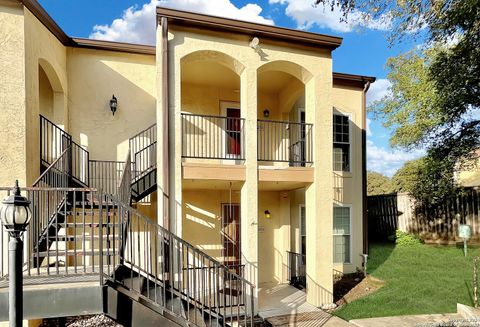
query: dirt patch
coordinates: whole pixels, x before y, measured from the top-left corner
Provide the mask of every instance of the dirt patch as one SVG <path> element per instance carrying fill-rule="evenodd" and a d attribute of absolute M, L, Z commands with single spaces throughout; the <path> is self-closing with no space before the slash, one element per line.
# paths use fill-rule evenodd
<path fill-rule="evenodd" d="M 339 306 L 351 302 L 375 292 L 379 289 L 384 286 L 385 282 L 372 276 L 368 276 L 362 279 L 358 277 L 348 278 L 338 287 L 339 289 L 337 296 L 340 296 L 337 298 L 335 298 L 335 303 Z M 337 283 L 342 283 L 343 279 Z"/>

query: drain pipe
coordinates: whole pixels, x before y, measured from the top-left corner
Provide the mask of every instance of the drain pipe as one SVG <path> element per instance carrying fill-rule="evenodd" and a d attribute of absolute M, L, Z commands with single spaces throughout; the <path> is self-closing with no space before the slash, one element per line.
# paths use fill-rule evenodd
<path fill-rule="evenodd" d="M 169 127 L 170 123 L 169 102 L 169 85 L 168 62 L 168 21 L 166 17 L 161 17 L 160 22 L 162 30 L 162 48 L 161 52 L 162 58 L 162 91 L 163 95 L 162 100 L 163 119 L 162 134 L 164 150 L 162 156 L 163 168 L 163 193 L 162 200 L 166 202 L 166 207 L 164 202 L 163 222 L 164 225 L 167 223 L 167 226 L 164 226 L 167 230 L 170 230 L 170 174 L 170 148 L 169 144 L 170 134 Z"/>
<path fill-rule="evenodd" d="M 366 136 L 366 126 L 367 128 L 366 119 L 366 94 L 371 84 L 370 80 L 366 80 L 364 86 L 363 92 L 362 115 L 362 123 L 364 127 L 362 130 L 362 190 L 363 196 L 362 200 L 363 214 L 363 251 L 364 255 L 368 255 L 368 221 L 367 214 L 368 216 L 367 207 L 367 178 L 366 174 L 367 170 L 366 145 L 367 147 Z"/>

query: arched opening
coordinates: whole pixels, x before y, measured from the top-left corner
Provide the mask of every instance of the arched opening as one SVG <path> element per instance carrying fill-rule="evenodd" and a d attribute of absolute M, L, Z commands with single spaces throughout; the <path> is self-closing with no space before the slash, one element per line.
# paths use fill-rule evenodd
<path fill-rule="evenodd" d="M 286 61 L 274 61 L 262 65 L 257 71 L 257 147 L 259 172 L 282 172 L 293 173 L 311 165 L 313 160 L 312 150 L 313 126 L 306 122 L 306 84 L 312 79 L 312 74 L 299 65 Z M 258 278 L 260 285 L 275 285 L 287 282 L 300 287 L 300 282 L 305 280 L 305 276 L 301 276 L 297 273 L 305 270 L 305 246 L 306 242 L 305 231 L 305 186 L 309 184 L 280 174 L 272 174 L 276 178 L 259 180 L 258 185 L 258 218 L 262 221 L 263 233 L 258 242 L 259 253 L 258 258 L 259 273 Z M 269 306 L 267 298 L 260 296 L 259 307 Z"/>
<path fill-rule="evenodd" d="M 264 65 L 259 68 L 257 73 L 258 93 L 258 150 L 260 165 L 274 165 L 305 166 L 311 164 L 311 126 L 305 122 L 305 83 L 313 76 L 302 67 L 294 63 L 283 61 L 276 61 Z"/>
<path fill-rule="evenodd" d="M 39 59 L 38 69 L 39 89 L 39 113 L 63 129 L 65 128 L 65 97 L 63 88 L 59 78 L 51 64 L 47 61 L 43 59 Z"/>
<path fill-rule="evenodd" d="M 243 65 L 233 58 L 223 53 L 214 51 L 198 51 L 181 58 L 181 100 L 182 122 L 182 157 L 186 160 L 192 161 L 199 160 L 203 162 L 216 162 L 220 161 L 234 162 L 244 159 L 244 142 L 243 129 L 244 121 L 240 109 L 240 75 L 243 70 Z"/>

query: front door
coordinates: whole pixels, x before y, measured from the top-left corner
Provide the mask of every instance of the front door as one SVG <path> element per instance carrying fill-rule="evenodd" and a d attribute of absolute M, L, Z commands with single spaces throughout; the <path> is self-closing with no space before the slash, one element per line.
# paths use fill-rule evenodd
<path fill-rule="evenodd" d="M 222 204 L 222 233 L 223 253 L 224 264 L 234 270 L 238 271 L 241 260 L 240 227 L 240 204 Z"/>

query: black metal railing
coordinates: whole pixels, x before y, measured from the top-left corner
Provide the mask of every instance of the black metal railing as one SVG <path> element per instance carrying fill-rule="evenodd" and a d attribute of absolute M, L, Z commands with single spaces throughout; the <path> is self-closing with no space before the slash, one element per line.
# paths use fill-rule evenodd
<path fill-rule="evenodd" d="M 135 179 L 141 176 L 155 168 L 157 163 L 156 161 L 157 157 L 157 142 L 154 142 L 149 145 L 135 153 L 132 162 L 132 179 Z"/>
<path fill-rule="evenodd" d="M 287 251 L 287 276 L 290 283 L 292 285 L 299 288 L 306 288 L 306 255 L 288 251 Z"/>
<path fill-rule="evenodd" d="M 40 157 L 42 165 L 48 166 L 53 163 L 56 159 L 60 157 L 64 150 L 68 148 L 71 140 L 71 136 L 58 126 L 49 120 L 45 116 L 40 115 Z"/>
<path fill-rule="evenodd" d="M 313 135 L 313 125 L 305 123 L 293 122 L 262 120 L 258 120 L 257 131 L 257 140 L 258 144 L 257 151 L 257 161 L 282 162 L 288 162 L 292 166 L 304 166 L 313 162 L 313 145 L 312 141 Z"/>
<path fill-rule="evenodd" d="M 125 240 L 124 251 L 119 251 L 120 261 L 131 270 L 130 280 L 138 278 L 139 282 L 129 282 L 129 288 L 144 300 L 157 305 L 172 314 L 182 317 L 194 325 L 199 325 L 201 321 L 208 326 L 232 326 L 233 322 L 253 326 L 255 286 L 216 260 L 175 235 L 133 209 L 110 197 L 109 202 L 116 206 L 119 217 L 123 217 L 125 232 Z M 123 279 L 111 274 L 106 271 L 103 277 L 117 283 L 123 283 Z M 173 298 L 179 298 L 188 303 L 184 314 L 182 308 L 174 304 Z M 142 285 L 141 281 L 146 279 L 147 290 L 135 285 Z"/>
<path fill-rule="evenodd" d="M 66 132 L 45 117 L 40 114 L 40 152 L 41 164 L 47 167 L 60 157 L 64 150 L 68 148 L 69 164 L 68 174 L 74 181 L 84 186 L 87 186 L 89 181 L 89 152 L 77 143 L 73 141 L 71 135 Z"/>
<path fill-rule="evenodd" d="M 70 139 L 69 147 L 70 147 L 69 153 L 70 159 L 70 168 L 69 173 L 72 179 L 78 183 L 83 186 L 88 186 L 89 180 L 89 152 L 82 147 L 74 141 Z"/>
<path fill-rule="evenodd" d="M 98 217 L 94 213 L 96 209 L 94 204 L 91 200 L 93 189 L 52 187 L 45 188 L 39 187 L 21 188 L 22 192 L 31 202 L 32 219 L 24 236 L 25 243 L 24 264 L 24 274 L 31 276 L 64 276 L 72 274 L 99 274 L 100 251 L 110 251 L 106 244 L 99 244 L 101 237 L 102 229 L 98 223 Z M 9 236 L 2 228 L 0 235 L 0 253 L 4 253 Z M 8 263 L 3 256 L 0 256 L 0 274 L 3 278 L 8 272 Z M 0 187 L 0 196 L 7 196 L 11 192 L 9 188 Z M 75 203 L 80 205 L 68 205 Z M 108 246 L 113 246 L 110 242 Z"/>
<path fill-rule="evenodd" d="M 149 146 L 153 143 L 157 141 L 157 127 L 155 123 L 130 138 L 129 141 L 129 146 L 132 162 L 134 164 L 135 154 L 141 151 Z"/>
<path fill-rule="evenodd" d="M 107 194 L 117 194 L 118 186 L 120 182 L 123 170 L 125 166 L 125 162 L 119 161 L 111 161 L 93 160 L 89 160 L 89 181 L 88 185 L 93 188 L 100 190 Z"/>
<path fill-rule="evenodd" d="M 205 115 L 201 115 L 181 113 L 182 155 L 183 158 L 221 159 L 226 160 L 245 160 L 244 139 L 244 131 L 245 119 L 234 117 L 228 117 Z"/>
<path fill-rule="evenodd" d="M 132 177 L 132 173 L 131 166 L 132 168 L 130 151 L 127 155 L 126 161 L 118 183 L 117 184 L 117 189 L 116 194 L 118 194 L 118 198 L 123 204 L 130 205 L 132 189 L 131 186 Z"/>

